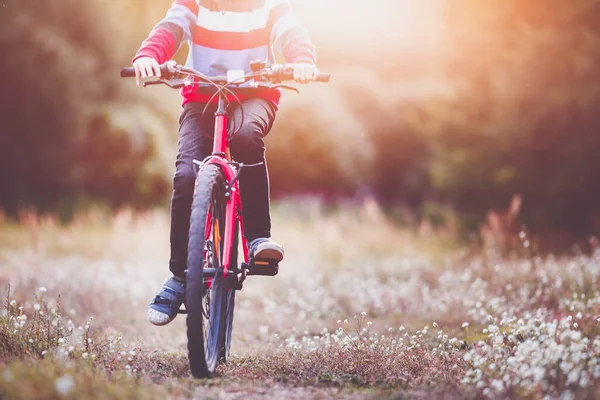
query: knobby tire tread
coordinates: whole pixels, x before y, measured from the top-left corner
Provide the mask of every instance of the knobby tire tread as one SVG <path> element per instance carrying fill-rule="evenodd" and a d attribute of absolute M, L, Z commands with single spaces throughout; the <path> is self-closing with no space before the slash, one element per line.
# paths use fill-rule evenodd
<path fill-rule="evenodd" d="M 205 343 L 209 338 L 204 337 L 202 308 L 206 289 L 204 284 L 202 271 L 204 259 L 205 229 L 208 213 L 212 203 L 213 196 L 223 196 L 225 180 L 222 170 L 217 165 L 207 165 L 199 173 L 196 181 L 191 212 L 190 223 L 186 285 L 187 332 L 188 340 L 188 352 L 191 372 L 195 378 L 204 378 L 212 376 L 222 355 L 224 323 L 226 307 L 222 307 L 224 298 L 220 298 L 218 309 L 212 309 L 216 305 L 211 305 L 209 320 L 215 311 L 217 316 L 213 322 L 217 324 L 217 337 L 213 344 L 217 347 L 211 353 L 216 354 L 217 360 L 206 360 Z M 223 297 L 227 297 L 225 291 L 217 287 L 217 293 L 220 289 Z M 222 212 L 225 212 L 223 197 L 222 202 Z M 222 287 L 226 283 L 221 279 Z"/>

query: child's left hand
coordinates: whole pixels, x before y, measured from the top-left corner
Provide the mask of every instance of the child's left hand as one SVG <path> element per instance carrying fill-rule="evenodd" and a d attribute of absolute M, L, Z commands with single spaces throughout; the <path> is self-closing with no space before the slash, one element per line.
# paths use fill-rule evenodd
<path fill-rule="evenodd" d="M 292 69 L 294 73 L 294 79 L 301 83 L 307 83 L 315 79 L 319 73 L 318 69 L 315 65 L 308 63 L 290 63 L 285 65 L 285 69 Z"/>

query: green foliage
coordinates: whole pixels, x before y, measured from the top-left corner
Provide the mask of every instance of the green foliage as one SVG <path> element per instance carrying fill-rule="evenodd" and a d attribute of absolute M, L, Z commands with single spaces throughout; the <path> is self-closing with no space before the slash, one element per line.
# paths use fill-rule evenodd
<path fill-rule="evenodd" d="M 3 105 L 0 109 L 0 120 L 4 121 L 0 141 L 0 207 L 14 213 L 20 208 L 32 206 L 42 210 L 58 210 L 66 216 L 86 198 L 93 202 L 103 201 L 112 207 L 127 203 L 136 206 L 148 205 L 166 196 L 166 182 L 164 176 L 150 170 L 149 163 L 156 154 L 155 146 L 146 132 L 126 132 L 113 126 L 109 113 L 120 95 L 116 83 L 118 67 L 111 53 L 111 43 L 104 40 L 103 23 L 98 20 L 95 7 L 91 4 L 82 7 L 80 2 L 63 0 L 56 2 L 21 1 L 12 8 L 9 22 L 0 26 L 0 51 L 7 56 L 1 66 Z"/>

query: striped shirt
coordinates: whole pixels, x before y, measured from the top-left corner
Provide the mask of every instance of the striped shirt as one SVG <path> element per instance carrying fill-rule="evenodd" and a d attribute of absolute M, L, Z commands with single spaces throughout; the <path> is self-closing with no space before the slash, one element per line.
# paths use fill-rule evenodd
<path fill-rule="evenodd" d="M 275 62 L 275 49 L 290 63 L 316 63 L 315 49 L 305 28 L 300 24 L 287 0 L 175 0 L 165 16 L 152 30 L 148 38 L 144 40 L 133 61 L 141 57 L 150 57 L 161 63 L 170 60 L 183 42 L 190 44 L 186 65 L 199 71 L 208 76 L 224 76 L 230 70 L 243 70 L 250 73 L 250 61 L 261 60 L 270 65 Z M 182 88 L 183 104 L 194 101 L 207 102 L 215 91 L 209 87 L 196 84 Z M 245 89 L 237 91 L 238 97 L 260 97 L 270 100 L 277 106 L 280 98 L 280 91 L 275 89 Z"/>

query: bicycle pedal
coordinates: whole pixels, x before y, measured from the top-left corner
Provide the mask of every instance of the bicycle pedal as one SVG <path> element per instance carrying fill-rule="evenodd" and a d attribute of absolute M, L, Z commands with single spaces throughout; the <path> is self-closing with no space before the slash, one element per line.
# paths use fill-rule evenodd
<path fill-rule="evenodd" d="M 277 275 L 279 270 L 279 263 L 271 260 L 263 259 L 252 259 L 250 263 L 245 266 L 248 271 L 247 275 L 272 276 Z"/>
<path fill-rule="evenodd" d="M 179 309 L 177 313 L 180 314 L 186 314 L 188 313 L 186 309 L 184 308 L 180 308 L 182 309 Z"/>

